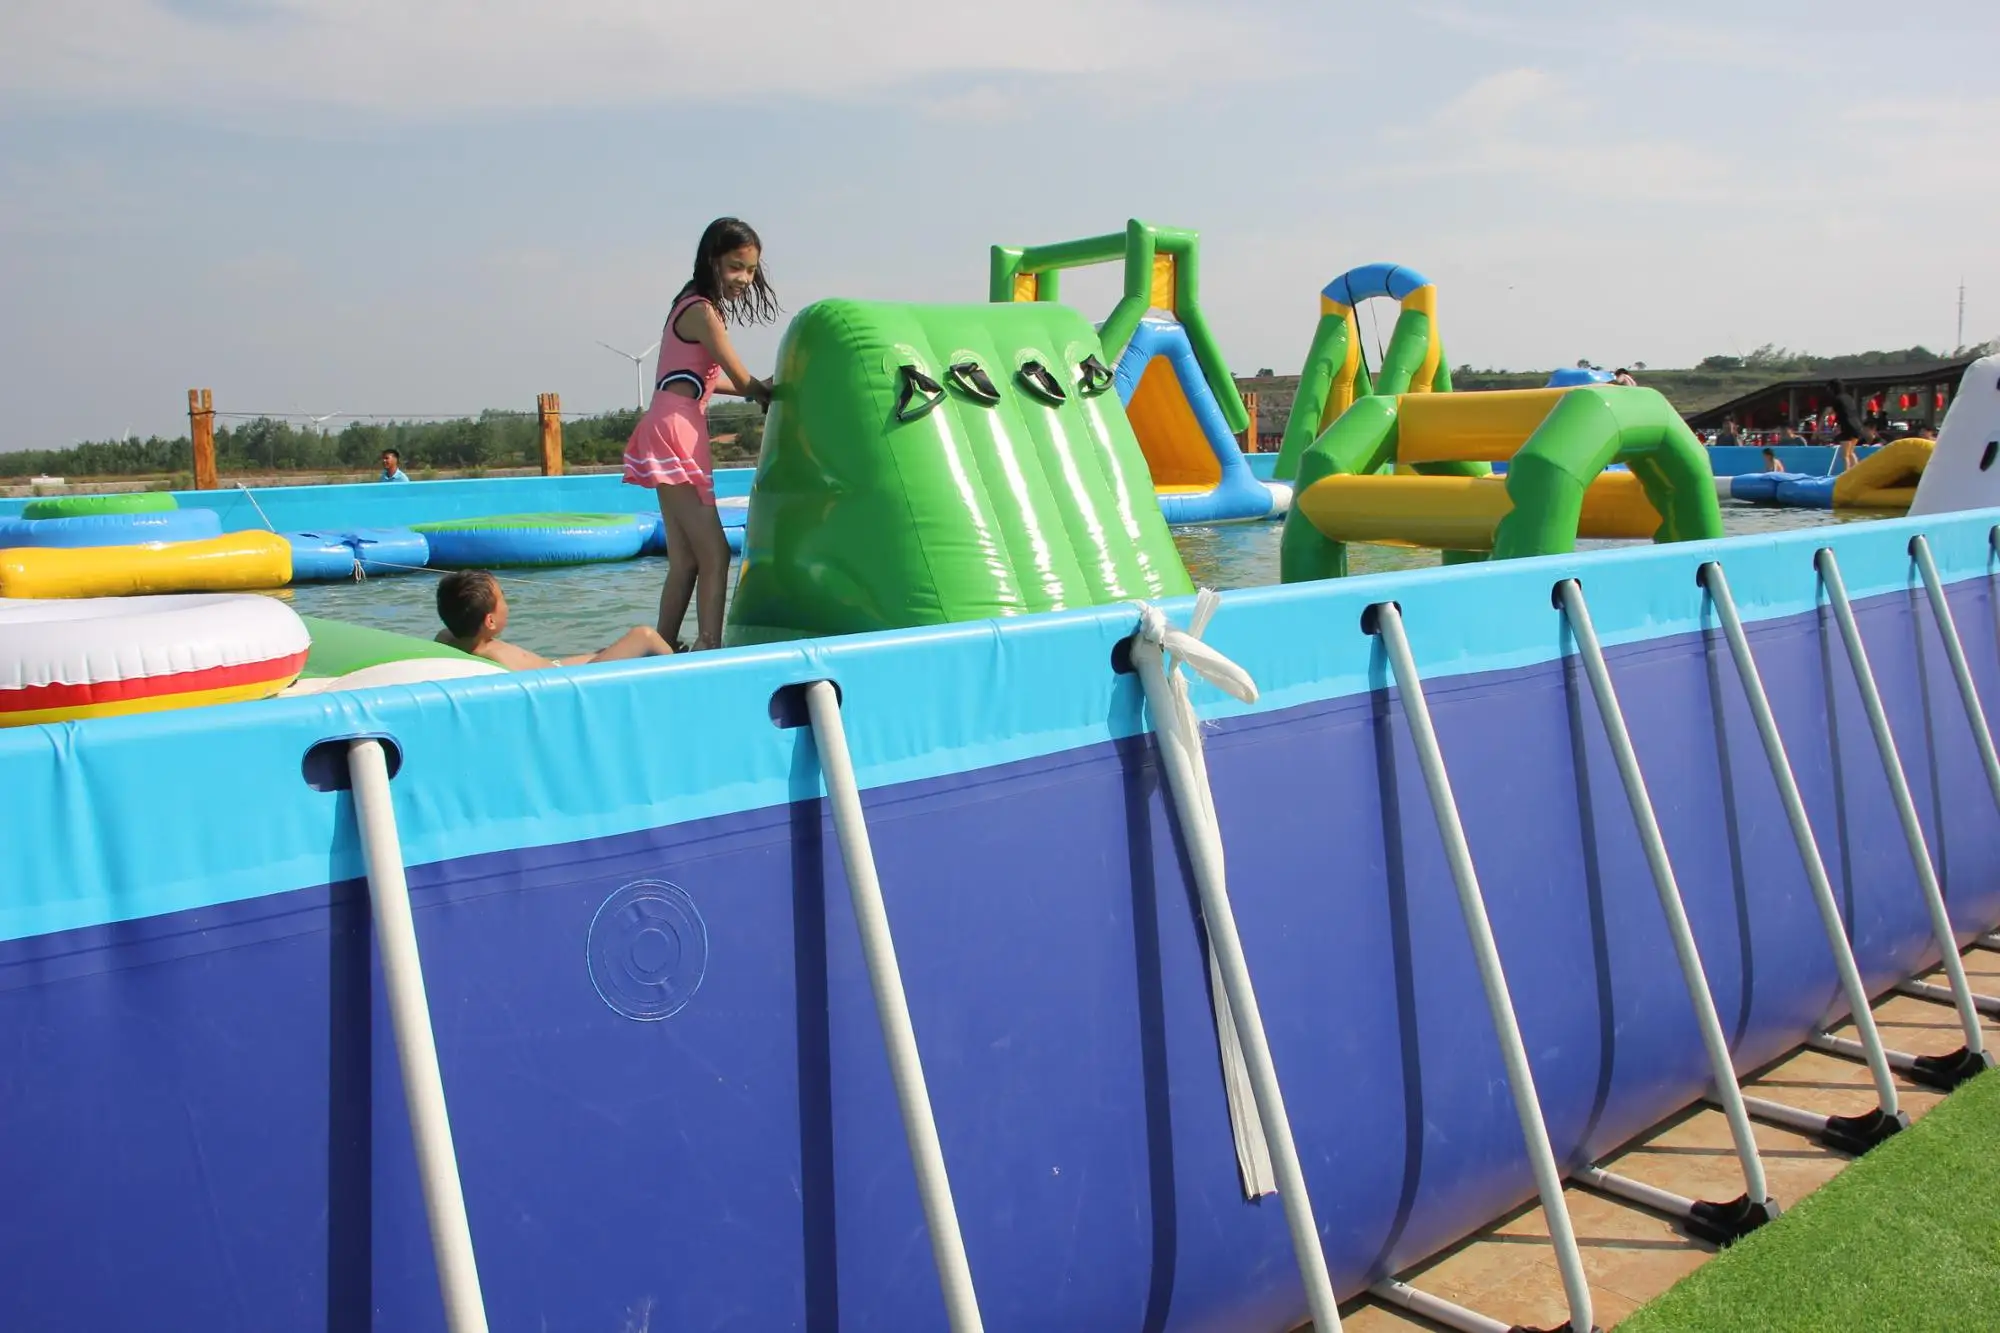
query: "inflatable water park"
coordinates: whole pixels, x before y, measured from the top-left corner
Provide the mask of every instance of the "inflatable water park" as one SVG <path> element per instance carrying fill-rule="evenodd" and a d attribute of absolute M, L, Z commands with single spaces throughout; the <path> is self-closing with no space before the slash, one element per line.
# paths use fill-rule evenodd
<path fill-rule="evenodd" d="M 1248 416 L 1200 308 L 1197 236 L 1140 222 L 1086 241 L 994 249 L 986 303 L 813 302 L 785 330 L 758 465 L 717 479 L 742 563 L 722 651 L 515 673 L 426 639 L 293 610 L 284 589 L 345 579 L 364 597 L 443 570 L 640 560 L 665 544 L 648 492 L 589 476 L 39 498 L 0 509 L 0 1029 L 9 1047 L 0 1327 L 271 1329 L 1100 1329 L 1331 1333 L 1363 1292 L 1455 1329 L 1507 1327 L 1406 1277 L 1418 1264 L 1538 1200 L 1573 1331 L 1599 1324 L 1564 1183 L 1635 1199 L 1721 1245 L 1780 1214 L 1752 1120 L 1862 1154 L 1908 1125 L 1904 1088 L 1951 1088 L 1990 1064 L 1958 949 L 2000 927 L 2000 442 L 2000 357 L 1973 363 L 1919 469 L 1892 445 L 1846 474 L 1898 516 L 1727 537 L 1736 488 L 1657 391 L 1590 379 L 1516 391 L 1453 391 L 1433 283 L 1401 265 L 1367 264 L 1328 283 L 1281 449 L 1263 476 L 1237 443 Z M 1699 1103 L 1726 1113 L 1730 1190 L 1689 1198 L 1602 1165 L 1623 1143 Z M 1280 523 L 1281 582 L 1215 593 L 1190 576 L 1177 524 Z M 1833 1116 L 1742 1091 L 1749 1075 L 1811 1042 L 1848 1058 L 1873 1107 Z M 1873 997 L 1942 965 L 1941 1050 L 1906 1051 L 1869 1016 Z M 1059 273 L 1122 263 L 1125 294 L 1102 323 L 1060 301 Z M 1353 311 L 1378 298 L 1401 305 L 1390 346 L 1368 367 Z M 1428 568 L 1355 574 L 1356 544 L 1438 551 Z"/>

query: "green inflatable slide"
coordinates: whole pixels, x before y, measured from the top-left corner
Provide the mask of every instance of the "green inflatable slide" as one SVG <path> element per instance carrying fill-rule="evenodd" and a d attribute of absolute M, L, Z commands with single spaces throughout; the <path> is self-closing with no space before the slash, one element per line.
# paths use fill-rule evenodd
<path fill-rule="evenodd" d="M 751 497 L 739 583 L 730 605 L 726 641 L 733 645 L 963 621 L 1187 594 L 1194 591 L 1153 493 L 1147 462 L 1128 423 L 1096 333 L 1078 312 L 1052 303 L 939 306 L 827 300 L 802 309 L 787 330 Z"/>

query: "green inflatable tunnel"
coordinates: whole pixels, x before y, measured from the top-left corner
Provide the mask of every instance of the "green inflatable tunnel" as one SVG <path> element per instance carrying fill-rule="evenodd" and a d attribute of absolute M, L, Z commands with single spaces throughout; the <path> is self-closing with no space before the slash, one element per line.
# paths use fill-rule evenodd
<path fill-rule="evenodd" d="M 1091 326 L 1075 310 L 1049 303 L 936 306 L 828 300 L 804 308 L 787 329 L 751 497 L 738 587 L 729 610 L 726 642 L 741 644 L 965 621 L 1192 593 L 1193 589 L 1155 498 L 1148 469 Z"/>

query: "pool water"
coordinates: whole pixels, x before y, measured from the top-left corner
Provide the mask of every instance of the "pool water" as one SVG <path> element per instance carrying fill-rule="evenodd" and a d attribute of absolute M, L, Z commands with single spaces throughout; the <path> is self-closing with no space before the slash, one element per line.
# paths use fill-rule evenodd
<path fill-rule="evenodd" d="M 547 656 L 588 652 L 604 646 L 632 625 L 652 625 L 668 562 L 662 557 L 644 557 L 627 562 L 500 571 L 510 606 L 507 640 Z M 429 638 L 440 629 L 434 602 L 435 573 L 365 581 L 303 585 L 274 592 L 301 613 Z M 1174 539 L 1196 585 L 1223 589 L 1278 584 L 1281 522 L 1176 529 Z M 1725 532 L 1734 536 L 1857 520 L 1831 511 L 1723 506 Z M 1436 551 L 1358 544 L 1350 548 L 1351 571 L 1359 574 L 1428 567 L 1439 562 Z M 680 637 L 690 643 L 696 635 L 691 611 Z M 1586 541 L 1580 549 L 1607 547 L 1625 543 Z M 731 593 L 740 562 L 732 562 L 730 576 Z"/>

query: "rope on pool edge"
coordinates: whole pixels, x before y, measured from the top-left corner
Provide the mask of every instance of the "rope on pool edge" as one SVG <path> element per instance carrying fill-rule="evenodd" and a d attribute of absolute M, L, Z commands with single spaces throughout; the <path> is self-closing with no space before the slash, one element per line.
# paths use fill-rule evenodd
<path fill-rule="evenodd" d="M 1156 649 L 1168 708 L 1154 716 L 1155 728 L 1171 728 L 1188 757 L 1194 780 L 1192 796 L 1204 829 L 1184 831 L 1188 838 L 1212 836 L 1219 873 L 1221 857 L 1221 837 L 1202 745 L 1200 719 L 1192 703 L 1182 664 L 1241 702 L 1255 703 L 1259 693 L 1249 673 L 1200 639 L 1221 599 L 1206 587 L 1199 592 L 1187 631 L 1174 627 L 1160 609 L 1141 601 L 1138 641 Z M 1205 947 L 1227 1105 L 1245 1197 L 1252 1199 L 1277 1192 L 1268 1144 L 1215 950 Z M 1143 662 L 1144 654 L 1134 653 L 1134 664 L 1144 680 L 1151 664 Z M 1149 702 L 1158 688 L 1148 682 Z"/>

